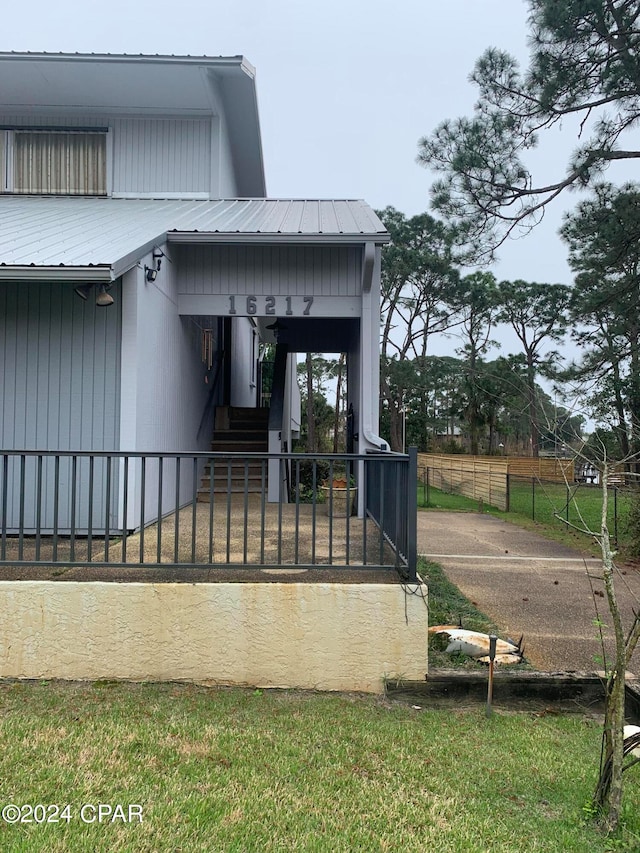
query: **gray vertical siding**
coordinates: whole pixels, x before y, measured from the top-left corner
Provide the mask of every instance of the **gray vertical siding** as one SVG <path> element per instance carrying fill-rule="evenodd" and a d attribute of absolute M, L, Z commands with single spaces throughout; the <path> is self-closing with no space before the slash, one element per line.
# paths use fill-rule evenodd
<path fill-rule="evenodd" d="M 207 120 L 148 120 L 129 119 L 114 121 L 113 174 L 113 193 L 150 193 L 159 191 L 171 193 L 209 192 L 211 187 L 211 122 Z"/>
<path fill-rule="evenodd" d="M 167 259 L 154 283 L 146 283 L 142 269 L 133 269 L 123 277 L 122 378 L 122 395 L 120 436 L 122 449 L 145 452 L 188 452 L 209 450 L 211 444 L 213 407 L 209 405 L 215 367 L 210 372 L 202 360 L 201 325 L 211 326 L 210 318 L 181 317 L 177 312 L 177 264 L 173 263 L 172 249 L 163 246 Z M 149 462 L 146 473 L 145 522 L 151 521 L 157 517 L 157 461 Z M 167 512 L 175 507 L 175 463 L 171 460 L 164 466 L 162 511 Z M 188 503 L 193 493 L 191 463 L 183 462 L 180 475 L 180 503 Z M 132 492 L 139 499 L 140 476 L 138 465 L 131 478 Z M 130 510 L 126 525 L 131 528 L 139 526 L 141 513 Z"/>
<path fill-rule="evenodd" d="M 121 316 L 118 286 L 112 289 L 117 302 L 108 309 L 97 308 L 92 296 L 85 302 L 74 293 L 73 285 L 26 283 L 0 284 L 0 450 L 50 450 L 65 451 L 117 449 L 119 440 L 120 333 Z M 41 506 L 43 528 L 51 529 L 55 525 L 53 487 L 54 461 L 44 458 L 42 465 L 43 488 Z M 58 526 L 62 531 L 69 526 L 72 484 L 71 459 L 61 460 Z M 36 517 L 37 460 L 33 458 L 25 462 L 25 527 L 33 528 Z M 77 527 L 86 527 L 88 520 L 88 461 L 78 462 L 76 486 Z M 16 459 L 9 467 L 8 490 L 13 497 L 8 507 L 8 526 L 15 527 L 19 516 L 20 468 Z M 103 464 L 96 463 L 94 492 L 99 495 L 105 473 Z M 93 522 L 105 517 L 105 507 L 96 500 Z"/>
<path fill-rule="evenodd" d="M 111 116 L 19 116 L 0 113 L 0 124 L 16 126 L 110 128 L 112 159 L 110 170 L 112 185 L 108 190 L 114 194 L 210 193 L 212 188 L 211 160 L 212 140 L 212 123 L 210 119 L 153 119 L 115 118 Z M 232 169 L 230 162 L 222 168 Z"/>
<path fill-rule="evenodd" d="M 181 247 L 179 256 L 180 270 L 179 292 L 185 294 L 270 294 L 274 295 L 359 296 L 362 288 L 362 247 L 334 246 L 222 246 Z"/>
<path fill-rule="evenodd" d="M 117 286 L 113 291 L 117 302 L 109 308 L 98 308 L 91 294 L 86 302 L 75 295 L 72 284 L 44 284 L 25 282 L 0 285 L 0 447 L 9 449 L 90 450 L 115 450 L 118 438 L 119 347 L 121 320 Z"/>

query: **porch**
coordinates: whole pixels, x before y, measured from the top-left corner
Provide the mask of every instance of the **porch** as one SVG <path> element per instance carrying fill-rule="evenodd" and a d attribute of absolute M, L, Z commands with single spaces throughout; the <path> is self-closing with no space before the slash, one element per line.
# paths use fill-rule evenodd
<path fill-rule="evenodd" d="M 388 679 L 423 679 L 427 669 L 427 592 L 415 571 L 415 451 L 406 456 L 392 454 L 307 458 L 295 453 L 259 458 L 262 487 L 256 494 L 249 491 L 249 466 L 257 461 L 247 454 L 70 454 L 17 452 L 0 454 L 0 609 L 0 677 L 21 678 L 187 680 L 221 684 L 382 692 Z M 348 493 L 363 489 L 363 514 L 327 515 L 327 506 L 337 501 L 330 484 L 324 504 L 314 487 L 306 504 L 301 467 L 306 464 L 312 486 L 339 467 L 347 472 Z M 245 469 L 241 491 L 217 495 L 209 474 L 210 501 L 198 500 L 205 464 L 225 468 L 228 482 L 239 465 Z M 268 503 L 268 465 L 275 466 L 290 502 Z M 165 513 L 172 493 L 180 508 Z M 149 522 L 145 515 L 154 506 L 157 518 Z M 135 518 L 147 523 L 129 528 Z M 9 496 L 20 494 L 17 507 Z"/>
<path fill-rule="evenodd" d="M 321 454 L 310 456 L 299 454 L 219 453 L 174 454 L 6 452 L 0 456 L 0 565 L 12 571 L 14 577 L 77 579 L 145 579 L 212 580 L 219 571 L 230 572 L 348 572 L 351 578 L 358 572 L 392 574 L 399 580 L 416 581 L 416 491 L 417 455 L 413 449 L 409 454 Z M 278 503 L 268 502 L 269 492 L 279 494 Z"/>

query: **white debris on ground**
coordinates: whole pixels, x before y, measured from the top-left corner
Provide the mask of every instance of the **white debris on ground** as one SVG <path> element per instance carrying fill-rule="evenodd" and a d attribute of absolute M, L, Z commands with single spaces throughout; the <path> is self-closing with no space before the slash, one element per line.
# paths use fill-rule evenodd
<path fill-rule="evenodd" d="M 640 733 L 640 726 L 634 725 L 625 725 L 623 731 L 624 742 Z M 633 755 L 636 758 L 640 758 L 640 746 L 638 746 L 632 749 L 631 749 L 629 754 Z"/>
<path fill-rule="evenodd" d="M 456 626 L 446 625 L 433 626 L 428 629 L 433 638 L 432 644 L 435 648 L 449 654 L 462 653 L 483 663 L 489 663 L 490 641 L 490 636 L 485 633 L 467 630 Z M 523 659 L 522 637 L 518 643 L 497 638 L 494 664 L 511 665 L 521 663 Z"/>

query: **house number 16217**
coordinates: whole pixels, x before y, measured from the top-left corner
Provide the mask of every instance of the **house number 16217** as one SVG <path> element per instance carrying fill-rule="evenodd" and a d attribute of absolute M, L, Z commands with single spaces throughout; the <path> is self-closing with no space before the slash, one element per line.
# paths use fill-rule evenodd
<path fill-rule="evenodd" d="M 283 297 L 247 295 L 243 296 L 229 295 L 229 315 L 250 315 L 267 316 L 281 314 L 288 315 L 308 316 L 315 297 L 311 296 L 293 297 L 289 296 Z"/>

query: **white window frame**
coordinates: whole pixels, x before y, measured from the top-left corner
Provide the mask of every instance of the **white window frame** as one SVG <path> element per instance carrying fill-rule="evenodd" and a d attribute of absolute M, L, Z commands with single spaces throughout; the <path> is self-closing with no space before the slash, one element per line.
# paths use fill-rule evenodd
<path fill-rule="evenodd" d="M 3 144 L 0 153 L 0 166 L 1 172 L 0 179 L 0 193 L 6 194 L 13 191 L 13 131 L 3 128 L 0 132 L 3 138 Z"/>

